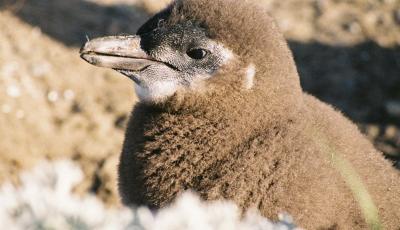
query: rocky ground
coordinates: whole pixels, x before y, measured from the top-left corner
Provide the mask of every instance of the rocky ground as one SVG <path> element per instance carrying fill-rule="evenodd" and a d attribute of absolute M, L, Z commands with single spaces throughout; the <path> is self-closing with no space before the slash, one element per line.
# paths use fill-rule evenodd
<path fill-rule="evenodd" d="M 17 171 L 34 166 L 41 159 L 71 158 L 82 166 L 86 179 L 76 188 L 77 192 L 92 191 L 109 204 L 117 204 L 116 181 L 116 167 L 123 137 L 124 126 L 129 112 L 136 100 L 131 81 L 113 72 L 92 67 L 80 60 L 78 53 L 79 48 L 86 38 L 111 34 L 134 33 L 137 28 L 149 16 L 168 1 L 141 0 L 0 0 L 0 182 L 11 179 L 17 182 Z M 337 107 L 358 124 L 371 140 L 395 163 L 400 160 L 400 0 L 285 0 L 263 0 L 262 5 L 270 10 L 285 34 L 294 53 L 301 77 L 302 84 L 306 91 Z"/>

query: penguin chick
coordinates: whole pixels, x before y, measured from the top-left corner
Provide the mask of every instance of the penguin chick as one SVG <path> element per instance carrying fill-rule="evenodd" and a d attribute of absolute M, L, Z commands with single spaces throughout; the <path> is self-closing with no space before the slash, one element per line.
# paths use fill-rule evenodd
<path fill-rule="evenodd" d="M 135 35 L 98 38 L 87 42 L 81 50 L 81 57 L 93 65 L 115 69 L 135 81 L 136 92 L 140 100 L 134 107 L 127 129 L 119 166 L 119 189 L 123 202 L 128 205 L 145 205 L 156 208 L 165 206 L 184 190 L 195 190 L 205 200 L 228 199 L 237 203 L 243 210 L 254 207 L 259 209 L 264 216 L 274 219 L 283 211 L 291 214 L 299 226 L 312 229 L 360 229 L 383 226 L 390 230 L 400 227 L 400 175 L 363 136 L 353 124 L 333 108 L 302 92 L 293 58 L 285 40 L 270 17 L 257 5 L 249 1 L 223 0 L 187 0 L 174 2 L 143 25 Z"/>

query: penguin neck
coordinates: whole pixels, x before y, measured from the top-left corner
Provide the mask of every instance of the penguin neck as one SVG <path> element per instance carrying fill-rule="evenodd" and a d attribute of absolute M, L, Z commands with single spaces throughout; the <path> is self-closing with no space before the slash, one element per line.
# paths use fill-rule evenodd
<path fill-rule="evenodd" d="M 244 108 L 239 108 L 225 104 L 221 104 L 219 110 L 184 110 L 172 112 L 152 106 L 138 103 L 135 107 L 132 113 L 128 126 L 124 145 L 134 145 L 134 151 L 138 152 L 146 159 L 146 155 L 150 155 L 154 154 L 158 156 L 162 155 L 166 156 L 170 155 L 174 155 L 178 152 L 186 156 L 190 152 L 194 155 L 208 154 L 212 155 L 212 152 L 229 152 L 236 146 L 255 135 L 272 130 L 287 129 L 298 117 L 298 110 L 293 107 L 289 110 L 285 109 L 280 112 L 274 110 L 261 112 L 262 107 L 257 109 L 251 102 Z"/>

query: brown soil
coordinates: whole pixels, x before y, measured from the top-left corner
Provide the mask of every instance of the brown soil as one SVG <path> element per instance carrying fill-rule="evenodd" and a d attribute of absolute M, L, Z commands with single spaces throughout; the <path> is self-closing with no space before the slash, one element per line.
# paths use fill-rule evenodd
<path fill-rule="evenodd" d="M 131 81 L 111 71 L 95 68 L 80 60 L 78 50 L 86 38 L 110 34 L 133 33 L 148 16 L 148 12 L 153 12 L 168 1 L 138 0 L 94 0 L 90 1 L 76 0 L 0 0 L 0 157 L 0 182 L 9 179 L 16 181 L 17 172 L 30 167 L 42 159 L 70 158 L 82 164 L 88 179 L 76 189 L 81 192 L 89 190 L 96 193 L 109 204 L 119 203 L 116 188 L 116 166 L 122 142 L 125 122 L 129 111 L 136 100 Z M 334 105 L 359 124 L 361 128 L 382 151 L 395 162 L 400 158 L 400 2 L 396 0 L 359 0 L 355 1 L 337 0 L 264 0 L 265 5 L 276 18 L 289 41 L 297 62 L 303 86 L 307 91 Z"/>

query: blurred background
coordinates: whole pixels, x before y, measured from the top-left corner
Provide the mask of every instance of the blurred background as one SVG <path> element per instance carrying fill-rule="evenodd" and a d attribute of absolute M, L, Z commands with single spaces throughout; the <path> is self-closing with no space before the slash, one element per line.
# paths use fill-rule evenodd
<path fill-rule="evenodd" d="M 86 178 L 75 189 L 77 193 L 94 193 L 109 206 L 120 205 L 116 187 L 116 169 L 123 139 L 124 129 L 129 113 L 136 100 L 132 81 L 111 71 L 90 66 L 79 58 L 79 48 L 87 39 L 105 35 L 132 34 L 149 16 L 168 4 L 168 0 L 0 0 L 0 182 L 11 181 L 18 184 L 18 173 L 36 165 L 43 160 L 71 159 L 80 165 Z M 262 0 L 261 2 L 276 19 L 289 42 L 298 67 L 303 88 L 308 92 L 333 105 L 358 124 L 360 128 L 392 162 L 394 166 L 400 169 L 400 0 Z"/>

